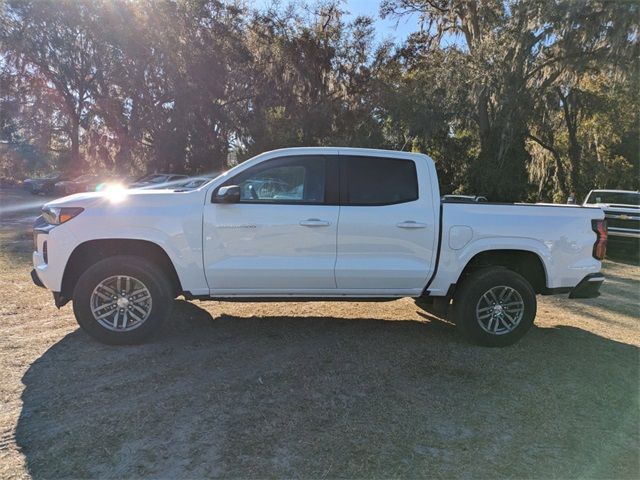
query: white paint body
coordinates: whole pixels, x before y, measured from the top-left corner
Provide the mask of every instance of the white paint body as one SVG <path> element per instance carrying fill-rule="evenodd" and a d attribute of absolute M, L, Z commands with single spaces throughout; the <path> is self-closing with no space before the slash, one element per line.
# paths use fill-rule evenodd
<path fill-rule="evenodd" d="M 163 248 L 174 265 L 183 290 L 193 295 L 219 297 L 416 297 L 422 295 L 426 287 L 432 296 L 444 296 L 451 285 L 456 283 L 466 264 L 478 253 L 496 249 L 523 250 L 536 253 L 545 267 L 547 288 L 574 287 L 588 274 L 598 272 L 602 264 L 591 255 L 596 236 L 591 227 L 591 220 L 605 217 L 600 209 L 569 206 L 512 205 L 444 203 L 441 208 L 437 176 L 433 161 L 425 155 L 381 150 L 337 148 L 295 148 L 268 152 L 245 162 L 196 190 L 185 192 L 162 190 L 131 190 L 124 198 L 114 199 L 104 193 L 77 194 L 50 202 L 49 206 L 83 207 L 84 211 L 75 218 L 39 236 L 33 260 L 37 275 L 48 289 L 59 293 L 67 262 L 75 248 L 87 241 L 105 239 L 134 239 L 152 242 Z M 415 162 L 419 185 L 419 198 L 412 202 L 381 206 L 234 204 L 212 203 L 212 193 L 231 177 L 262 162 L 293 155 L 321 155 L 339 159 L 342 154 L 406 159 Z M 43 244 L 46 240 L 48 249 L 48 264 L 43 257 Z"/>

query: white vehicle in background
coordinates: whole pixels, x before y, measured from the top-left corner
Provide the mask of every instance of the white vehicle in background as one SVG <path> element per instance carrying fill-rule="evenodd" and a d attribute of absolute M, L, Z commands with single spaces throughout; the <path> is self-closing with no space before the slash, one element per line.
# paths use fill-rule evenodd
<path fill-rule="evenodd" d="M 631 247 L 637 255 L 640 244 L 640 192 L 636 191 L 614 190 L 591 190 L 587 196 L 583 204 L 585 206 L 597 206 L 603 210 L 606 218 L 609 238 L 609 242 L 612 247 Z"/>
<path fill-rule="evenodd" d="M 536 314 L 536 294 L 567 294 L 574 298 L 596 296 L 604 278 L 600 271 L 606 240 L 604 216 L 600 208 L 441 202 L 435 165 L 427 155 L 403 152 L 347 148 L 292 148 L 266 152 L 241 164 L 200 187 L 189 191 L 139 190 L 72 195 L 46 204 L 34 230 L 33 282 L 52 291 L 58 308 L 72 300 L 74 312 L 81 327 L 100 341 L 117 344 L 141 342 L 155 332 L 170 313 L 174 297 L 240 301 L 386 300 L 412 296 L 418 305 L 445 313 L 476 343 L 492 346 L 512 345 L 530 329 Z"/>
<path fill-rule="evenodd" d="M 135 188 L 169 188 L 172 186 L 188 181 L 188 176 L 180 174 L 169 174 L 157 173 L 148 175 L 137 180 L 129 185 L 128 188 L 134 189 Z"/>
<path fill-rule="evenodd" d="M 195 189 L 200 187 L 206 183 L 210 182 L 215 176 L 202 176 L 200 177 L 190 177 L 187 179 L 178 183 L 178 184 L 171 187 L 174 190 L 179 190 L 181 191 Z"/>

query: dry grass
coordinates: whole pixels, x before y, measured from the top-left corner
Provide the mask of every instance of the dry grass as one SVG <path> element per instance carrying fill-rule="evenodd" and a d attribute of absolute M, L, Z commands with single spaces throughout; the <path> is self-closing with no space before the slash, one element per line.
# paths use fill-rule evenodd
<path fill-rule="evenodd" d="M 137 347 L 110 347 L 95 343 L 77 328 L 69 305 L 57 312 L 47 292 L 32 285 L 28 277 L 30 238 L 23 220 L 5 215 L 2 227 L 0 330 L 0 477 L 244 477 L 380 478 L 399 477 L 637 478 L 640 474 L 639 448 L 639 309 L 640 267 L 608 261 L 603 296 L 590 301 L 571 301 L 562 297 L 540 298 L 537 326 L 517 345 L 503 350 L 474 347 L 460 338 L 453 327 L 423 313 L 408 300 L 385 303 L 318 303 L 254 304 L 177 302 L 173 317 L 153 343 Z"/>

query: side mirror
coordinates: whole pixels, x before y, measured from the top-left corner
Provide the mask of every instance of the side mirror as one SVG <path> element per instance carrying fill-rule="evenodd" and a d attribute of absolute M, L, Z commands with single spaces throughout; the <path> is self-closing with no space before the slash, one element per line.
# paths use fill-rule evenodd
<path fill-rule="evenodd" d="M 214 195 L 212 199 L 212 203 L 238 203 L 240 200 L 240 187 L 236 185 L 230 185 L 226 186 L 220 187 Z"/>

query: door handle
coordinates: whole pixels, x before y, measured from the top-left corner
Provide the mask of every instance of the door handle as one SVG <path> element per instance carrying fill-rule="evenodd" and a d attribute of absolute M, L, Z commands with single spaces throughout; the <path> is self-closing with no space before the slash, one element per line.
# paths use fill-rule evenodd
<path fill-rule="evenodd" d="M 410 229 L 414 229 L 425 228 L 429 225 L 422 223 L 417 222 L 410 220 L 408 221 L 401 222 L 397 224 L 397 227 L 401 228 Z"/>
<path fill-rule="evenodd" d="M 315 218 L 308 218 L 310 219 L 303 220 L 298 223 L 302 226 L 314 227 L 323 226 L 330 226 L 332 222 L 322 220 Z"/>

